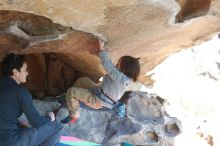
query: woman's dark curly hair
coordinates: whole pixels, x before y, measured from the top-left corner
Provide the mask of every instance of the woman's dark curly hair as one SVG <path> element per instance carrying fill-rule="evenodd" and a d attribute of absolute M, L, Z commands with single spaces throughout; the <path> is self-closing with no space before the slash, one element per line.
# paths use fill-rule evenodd
<path fill-rule="evenodd" d="M 7 55 L 3 58 L 2 65 L 2 72 L 3 76 L 12 76 L 13 74 L 12 70 L 15 69 L 17 69 L 19 72 L 20 70 L 25 62 L 26 62 L 24 55 L 17 55 L 13 53 L 11 53 Z"/>

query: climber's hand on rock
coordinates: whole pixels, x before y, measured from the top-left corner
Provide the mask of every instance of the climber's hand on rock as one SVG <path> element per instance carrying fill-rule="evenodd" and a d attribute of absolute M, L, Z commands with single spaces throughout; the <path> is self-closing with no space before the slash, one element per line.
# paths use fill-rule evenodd
<path fill-rule="evenodd" d="M 106 49 L 104 47 L 105 43 L 104 41 L 99 39 L 99 51 L 102 51 Z"/>

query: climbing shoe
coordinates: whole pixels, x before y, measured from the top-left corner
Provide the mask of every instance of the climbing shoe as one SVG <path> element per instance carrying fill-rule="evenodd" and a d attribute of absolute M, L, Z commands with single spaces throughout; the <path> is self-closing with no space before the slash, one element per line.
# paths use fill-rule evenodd
<path fill-rule="evenodd" d="M 62 120 L 61 121 L 62 124 L 67 124 L 76 123 L 78 119 L 79 118 L 73 118 L 68 115 L 67 117 L 66 117 Z"/>

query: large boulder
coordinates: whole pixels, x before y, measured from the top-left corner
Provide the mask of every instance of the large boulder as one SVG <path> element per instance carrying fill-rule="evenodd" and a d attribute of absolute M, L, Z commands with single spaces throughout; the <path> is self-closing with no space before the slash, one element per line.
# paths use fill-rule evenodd
<path fill-rule="evenodd" d="M 81 116 L 76 124 L 70 124 L 65 125 L 65 135 L 70 135 L 87 140 L 102 144 L 111 146 L 119 144 L 126 141 L 135 145 L 167 146 L 168 144 L 172 145 L 174 139 L 177 135 L 181 133 L 181 124 L 179 120 L 174 117 L 172 117 L 167 114 L 163 104 L 165 101 L 159 97 L 155 95 L 142 92 L 132 92 L 128 95 L 129 97 L 126 106 L 127 116 L 123 118 L 118 118 L 112 110 L 106 109 L 94 110 L 82 104 L 80 110 Z M 46 113 L 46 112 L 56 108 L 60 105 L 56 102 L 35 101 L 35 105 L 42 115 Z M 63 119 L 68 113 L 67 108 L 62 108 L 58 114 L 57 120 Z"/>

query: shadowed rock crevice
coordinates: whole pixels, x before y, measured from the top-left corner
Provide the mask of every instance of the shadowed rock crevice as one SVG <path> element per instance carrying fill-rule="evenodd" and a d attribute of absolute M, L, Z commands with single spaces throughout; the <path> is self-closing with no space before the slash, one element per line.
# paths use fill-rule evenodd
<path fill-rule="evenodd" d="M 26 85 L 32 93 L 34 97 L 38 98 L 42 98 L 46 96 L 47 95 L 51 96 L 63 94 L 68 88 L 72 86 L 75 81 L 79 78 L 83 76 L 86 76 L 92 78 L 92 77 L 85 73 L 80 72 L 67 62 L 63 61 L 60 54 L 52 53 L 45 53 L 41 54 L 30 54 L 26 55 L 26 60 L 27 60 L 29 76 L 28 76 Z M 62 55 L 64 58 L 65 56 L 66 55 Z"/>
<path fill-rule="evenodd" d="M 212 0 L 177 0 L 177 2 L 178 2 L 180 6 L 180 10 L 176 16 L 175 22 L 178 23 L 183 22 L 185 20 L 200 16 L 205 15 L 208 11 L 210 7 L 211 3 Z"/>
<path fill-rule="evenodd" d="M 175 123 L 171 124 L 168 124 L 164 126 L 164 130 L 167 136 L 170 137 L 174 137 L 178 135 L 179 132 L 180 134 L 180 130 L 177 124 Z"/>
<path fill-rule="evenodd" d="M 159 142 L 159 138 L 157 134 L 153 131 L 148 131 L 145 133 L 145 137 L 144 137 L 146 142 L 150 144 L 154 144 Z"/>

